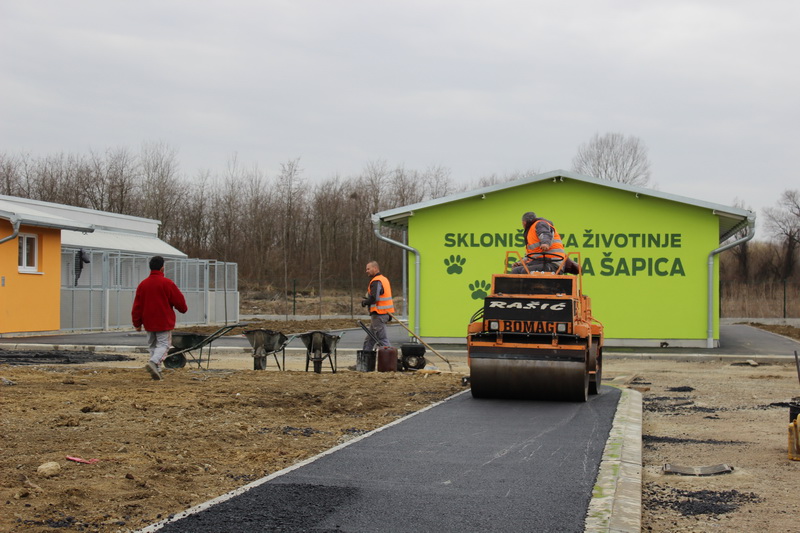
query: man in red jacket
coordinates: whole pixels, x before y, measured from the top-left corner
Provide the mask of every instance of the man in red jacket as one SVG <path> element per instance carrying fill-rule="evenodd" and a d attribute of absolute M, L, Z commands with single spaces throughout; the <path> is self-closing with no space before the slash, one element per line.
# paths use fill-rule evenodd
<path fill-rule="evenodd" d="M 150 358 L 145 368 L 151 375 L 154 380 L 162 379 L 160 368 L 161 363 L 166 356 L 171 342 L 171 331 L 175 328 L 176 316 L 173 308 L 182 313 L 186 313 L 188 309 L 184 296 L 173 281 L 164 276 L 164 258 L 160 256 L 154 256 L 149 260 L 150 275 L 137 286 L 131 314 L 133 324 L 137 332 L 141 331 L 143 325 L 148 334 L 148 343 Z"/>

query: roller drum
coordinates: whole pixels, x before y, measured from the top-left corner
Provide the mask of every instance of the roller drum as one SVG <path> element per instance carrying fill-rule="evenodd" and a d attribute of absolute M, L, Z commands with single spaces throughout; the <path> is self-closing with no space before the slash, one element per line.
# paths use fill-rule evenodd
<path fill-rule="evenodd" d="M 477 357 L 472 355 L 470 377 L 472 396 L 476 398 L 502 398 L 536 400 L 588 401 L 589 377 L 586 361 L 565 361 L 510 359 Z"/>

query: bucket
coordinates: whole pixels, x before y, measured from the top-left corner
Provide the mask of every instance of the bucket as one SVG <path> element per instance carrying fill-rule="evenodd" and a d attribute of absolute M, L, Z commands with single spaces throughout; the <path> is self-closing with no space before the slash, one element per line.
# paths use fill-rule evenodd
<path fill-rule="evenodd" d="M 397 371 L 397 349 L 389 346 L 383 346 L 379 348 L 378 353 L 377 368 L 378 372 L 382 372 Z"/>
<path fill-rule="evenodd" d="M 789 403 L 789 423 L 794 422 L 800 413 L 800 397 L 793 397 Z"/>
<path fill-rule="evenodd" d="M 356 353 L 356 371 L 363 372 L 368 372 L 375 371 L 376 367 L 376 351 L 368 351 L 358 350 Z"/>

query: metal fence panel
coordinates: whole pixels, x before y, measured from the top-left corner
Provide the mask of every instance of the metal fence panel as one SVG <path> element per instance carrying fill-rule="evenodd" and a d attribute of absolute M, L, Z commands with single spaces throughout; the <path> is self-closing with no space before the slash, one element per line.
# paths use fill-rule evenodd
<path fill-rule="evenodd" d="M 61 330 L 96 330 L 132 327 L 130 312 L 137 285 L 149 275 L 149 256 L 109 251 L 83 251 L 64 247 L 62 251 L 61 300 Z M 186 314 L 176 313 L 177 323 L 183 325 L 208 324 L 239 321 L 237 279 L 238 266 L 234 263 L 197 259 L 168 259 L 165 263 L 165 275 L 174 281 L 184 294 L 189 309 Z M 210 286 L 210 272 L 221 272 L 225 279 L 221 283 Z"/>

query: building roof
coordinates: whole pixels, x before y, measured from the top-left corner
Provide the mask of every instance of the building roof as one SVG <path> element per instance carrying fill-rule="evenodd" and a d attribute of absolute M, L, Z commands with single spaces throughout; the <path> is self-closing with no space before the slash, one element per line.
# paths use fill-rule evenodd
<path fill-rule="evenodd" d="M 637 197 L 646 196 L 682 203 L 710 210 L 719 217 L 719 241 L 723 242 L 747 226 L 755 223 L 755 213 L 745 209 L 727 206 L 667 193 L 648 188 L 630 185 L 596 178 L 565 170 L 555 170 L 518 180 L 464 192 L 379 212 L 373 215 L 373 220 L 379 220 L 382 224 L 406 227 L 408 220 L 416 211 L 459 200 L 487 195 L 495 192 L 549 180 L 554 181 L 574 180 L 616 189 L 633 194 Z"/>
<path fill-rule="evenodd" d="M 153 235 L 103 230 L 97 230 L 91 234 L 73 231 L 62 231 L 61 238 L 62 247 L 67 247 L 118 251 L 129 253 L 152 255 L 159 255 L 167 257 L 187 257 L 186 254 Z"/>
<path fill-rule="evenodd" d="M 90 233 L 94 231 L 94 227 L 89 223 L 78 221 L 39 209 L 34 206 L 14 202 L 12 197 L 0 196 L 0 218 L 26 225 L 38 227 L 60 229 L 64 230 L 66 229 Z"/>
<path fill-rule="evenodd" d="M 0 218 L 11 218 L 7 213 L 17 216 L 28 213 L 22 223 L 43 227 L 52 227 L 64 230 L 61 235 L 62 246 L 66 247 L 85 248 L 174 257 L 187 257 L 184 253 L 158 238 L 158 229 L 161 221 L 156 220 L 54 203 L 0 195 Z"/>

